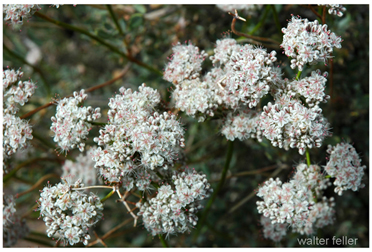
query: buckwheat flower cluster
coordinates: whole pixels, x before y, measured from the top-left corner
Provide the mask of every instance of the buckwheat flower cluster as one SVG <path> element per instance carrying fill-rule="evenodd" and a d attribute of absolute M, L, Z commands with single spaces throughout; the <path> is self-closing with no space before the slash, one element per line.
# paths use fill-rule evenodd
<path fill-rule="evenodd" d="M 268 217 L 261 216 L 260 221 L 260 223 L 263 227 L 263 234 L 265 239 L 270 239 L 274 241 L 275 242 L 279 242 L 286 235 L 287 231 L 287 226 L 286 224 L 278 223 L 272 224 L 272 222 L 270 218 Z"/>
<path fill-rule="evenodd" d="M 250 108 L 256 107 L 260 99 L 267 94 L 271 86 L 279 76 L 278 73 L 278 69 L 275 68 L 273 63 L 277 60 L 275 51 L 268 53 L 264 48 L 255 48 L 251 45 L 247 44 L 243 45 L 238 45 L 234 39 L 227 38 L 217 41 L 216 47 L 214 50 L 214 55 L 210 57 L 215 67 L 221 69 L 220 75 L 216 81 L 218 84 L 219 88 L 225 91 L 225 98 L 223 101 L 228 107 L 236 109 L 240 103 L 246 105 Z"/>
<path fill-rule="evenodd" d="M 87 137 L 92 125 L 91 122 L 101 117 L 100 108 L 93 109 L 91 106 L 85 107 L 83 106 L 83 102 L 88 98 L 83 88 L 80 92 L 73 92 L 74 97 L 64 98 L 58 101 L 57 102 L 56 115 L 51 117 L 52 124 L 50 128 L 54 134 L 53 140 L 57 142 L 62 151 L 66 152 L 69 150 L 77 147 L 82 152 L 85 147 L 85 143 L 83 142 Z"/>
<path fill-rule="evenodd" d="M 4 158 L 9 158 L 13 154 L 19 150 L 27 147 L 27 140 L 33 139 L 32 132 L 32 128 L 27 121 L 19 118 L 16 114 L 19 109 L 18 105 L 23 106 L 34 93 L 37 86 L 30 80 L 28 81 L 20 81 L 24 73 L 19 70 L 8 70 L 3 71 L 3 144 L 3 148 Z"/>
<path fill-rule="evenodd" d="M 90 227 L 96 224 L 102 217 L 103 206 L 98 196 L 91 192 L 89 195 L 80 188 L 84 187 L 80 179 L 73 183 L 69 182 L 70 177 L 66 178 L 62 178 L 62 182 L 54 186 L 50 186 L 49 184 L 42 190 L 38 202 L 40 214 L 47 227 L 47 236 L 62 241 L 66 246 L 67 242 L 71 245 L 81 242 L 85 245 L 87 245 L 90 238 L 88 231 Z"/>
<path fill-rule="evenodd" d="M 326 6 L 328 9 L 328 13 L 331 15 L 338 15 L 336 16 L 341 17 L 343 16 L 343 12 L 347 11 L 346 10 L 346 9 L 343 5 L 339 4 L 317 4 L 321 6 Z"/>
<path fill-rule="evenodd" d="M 341 143 L 334 146 L 329 145 L 327 151 L 330 154 L 329 161 L 324 168 L 327 173 L 332 177 L 335 178 L 334 185 L 336 186 L 335 191 L 338 195 L 342 195 L 343 191 L 350 189 L 356 192 L 359 188 L 363 188 L 365 185 L 361 182 L 364 175 L 365 165 L 361 165 L 361 160 L 358 154 L 353 146 L 347 143 Z"/>
<path fill-rule="evenodd" d="M 95 167 L 99 169 L 102 176 L 107 180 L 111 182 L 118 182 L 126 175 L 136 175 L 133 173 L 156 171 L 160 169 L 166 170 L 173 165 L 177 159 L 180 151 L 184 146 L 184 131 L 175 115 L 165 112 L 160 114 L 155 108 L 160 104 L 160 95 L 157 90 L 153 89 L 143 84 L 139 87 L 139 90 L 134 92 L 131 89 L 119 88 L 120 93 L 110 99 L 108 115 L 110 123 L 100 130 L 100 136 L 93 139 L 99 146 L 93 155 L 93 160 L 96 162 Z"/>
<path fill-rule="evenodd" d="M 309 166 L 303 163 L 302 163 L 298 165 L 297 165 L 295 174 L 293 175 L 292 182 L 293 183 L 306 186 L 308 190 L 309 190 L 316 193 L 317 194 L 312 196 L 314 197 L 315 196 L 320 197 L 325 189 L 329 186 L 331 185 L 331 183 L 328 177 L 327 179 L 323 173 L 322 174 L 321 168 L 317 165 L 311 165 Z"/>
<path fill-rule="evenodd" d="M 201 70 L 201 65 L 204 60 L 208 55 L 203 51 L 199 52 L 199 47 L 193 46 L 191 42 L 187 45 L 182 45 L 178 43 L 172 48 L 173 54 L 171 55 L 169 64 L 166 67 L 164 73 L 164 79 L 175 84 L 176 85 L 180 83 L 185 80 L 190 80 L 198 78 Z"/>
<path fill-rule="evenodd" d="M 259 188 L 257 195 L 263 199 L 263 201 L 257 201 L 257 206 L 258 212 L 263 214 L 264 217 L 269 217 L 273 224 L 278 223 L 287 223 L 292 225 L 292 228 L 302 228 L 305 224 L 311 208 L 314 203 L 311 199 L 311 192 L 303 185 L 291 181 L 287 183 L 282 183 L 278 177 L 275 181 L 273 178 L 265 182 L 264 185 Z"/>
<path fill-rule="evenodd" d="M 172 234 L 188 232 L 197 224 L 198 218 L 196 214 L 202 207 L 199 202 L 208 197 L 213 190 L 207 180 L 205 174 L 198 174 L 194 169 L 192 172 L 188 171 L 180 173 L 175 173 L 172 177 L 172 183 L 170 184 L 163 185 L 159 188 L 156 196 L 143 204 L 137 204 L 140 208 L 138 215 L 143 217 L 143 222 L 146 229 L 154 236 L 158 234 Z"/>
<path fill-rule="evenodd" d="M 4 20 L 8 22 L 13 25 L 22 25 L 24 20 L 28 19 L 37 11 L 41 9 L 39 5 L 29 4 L 4 4 L 3 7 L 3 13 L 5 13 L 6 14 Z"/>
<path fill-rule="evenodd" d="M 320 25 L 317 20 L 311 22 L 307 19 L 303 19 L 293 16 L 291 20 L 288 24 L 287 28 L 282 28 L 282 32 L 284 33 L 283 40 L 281 46 L 288 57 L 291 57 L 291 68 L 294 69 L 298 67 L 299 71 L 303 71 L 303 66 L 308 63 L 313 64 L 320 62 L 326 63 L 331 56 L 334 47 L 341 48 L 341 43 L 342 39 L 332 32 L 328 30 L 326 24 Z"/>
<path fill-rule="evenodd" d="M 335 208 L 334 198 L 332 197 L 329 199 L 323 196 L 322 201 L 315 203 L 315 204 L 310 211 L 305 227 L 301 229 L 295 229 L 294 227 L 293 231 L 302 234 L 310 235 L 316 233 L 318 227 L 319 228 L 323 228 L 323 227 L 334 223 L 335 217 L 335 213 L 334 206 Z"/>
<path fill-rule="evenodd" d="M 216 7 L 225 12 L 231 11 L 230 12 L 236 10 L 234 9 L 242 11 L 247 14 L 250 15 L 255 14 L 258 9 L 259 11 L 262 7 L 262 5 L 246 4 L 217 4 Z"/>
<path fill-rule="evenodd" d="M 258 122 L 260 115 L 253 111 L 240 109 L 235 112 L 229 112 L 227 115 L 221 131 L 222 134 L 229 140 L 234 141 L 235 137 L 242 141 L 249 138 L 257 138 L 257 128 Z"/>
<path fill-rule="evenodd" d="M 72 176 L 76 179 L 81 179 L 83 184 L 90 186 L 91 185 L 95 185 L 97 180 L 97 176 L 96 171 L 94 167 L 95 162 L 92 160 L 92 156 L 96 148 L 94 147 L 87 151 L 85 155 L 79 154 L 80 155 L 76 158 L 76 162 L 74 162 L 70 160 L 66 160 L 62 167 L 62 177 L 68 176 Z"/>
<path fill-rule="evenodd" d="M 301 104 L 300 100 L 291 99 L 285 95 L 282 95 L 283 100 L 279 100 L 273 105 L 270 101 L 263 109 L 259 123 L 260 125 L 258 135 L 264 135 L 272 144 L 275 147 L 283 148 L 287 150 L 290 148 L 298 148 L 299 153 L 303 155 L 307 148 L 320 147 L 325 137 L 330 135 L 329 130 L 329 124 L 322 114 L 322 110 L 317 106 L 309 108 Z"/>
<path fill-rule="evenodd" d="M 16 205 L 15 200 L 13 196 L 3 196 L 3 246 L 8 247 L 12 246 L 16 243 L 18 239 L 21 239 L 26 236 L 29 232 L 24 219 L 21 220 L 19 216 L 16 213 Z"/>

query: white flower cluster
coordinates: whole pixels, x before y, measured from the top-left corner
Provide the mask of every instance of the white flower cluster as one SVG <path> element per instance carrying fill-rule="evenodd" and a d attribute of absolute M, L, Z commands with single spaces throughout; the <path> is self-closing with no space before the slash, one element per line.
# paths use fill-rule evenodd
<path fill-rule="evenodd" d="M 365 185 L 361 182 L 364 175 L 364 170 L 367 166 L 361 165 L 361 160 L 354 147 L 347 143 L 342 143 L 335 146 L 329 145 L 327 151 L 330 155 L 329 160 L 325 167 L 325 171 L 332 177 L 336 178 L 333 184 L 336 186 L 335 191 L 338 195 L 342 195 L 343 191 L 350 189 L 356 192 L 359 188 L 363 188 Z"/>
<path fill-rule="evenodd" d="M 299 164 L 293 177 L 288 183 L 282 183 L 278 178 L 275 180 L 271 178 L 270 180 L 265 182 L 263 186 L 258 191 L 257 195 L 264 200 L 257 202 L 258 213 L 263 213 L 263 217 L 270 218 L 272 226 L 270 227 L 267 219 L 261 219 L 261 222 L 264 227 L 264 234 L 265 238 L 269 238 L 275 241 L 279 241 L 285 234 L 282 226 L 274 226 L 280 223 L 291 226 L 293 232 L 310 235 L 316 232 L 316 228 L 321 228 L 334 222 L 334 198 L 328 199 L 322 196 L 323 191 L 330 185 L 329 179 L 322 174 L 319 165 L 313 165 Z M 322 198 L 322 201 L 317 202 L 317 198 Z"/>
<path fill-rule="evenodd" d="M 28 229 L 23 218 L 22 221 L 17 214 L 15 209 L 16 205 L 15 200 L 13 196 L 3 196 L 3 246 L 8 247 L 12 246 L 16 243 L 18 239 L 22 239 L 24 237 L 28 234 Z"/>
<path fill-rule="evenodd" d="M 62 178 L 62 182 L 52 187 L 48 184 L 41 192 L 39 200 L 38 200 L 40 215 L 48 228 L 47 233 L 48 237 L 52 237 L 62 241 L 66 244 L 68 243 L 71 245 L 81 242 L 85 245 L 87 245 L 90 238 L 88 231 L 89 227 L 95 225 L 102 217 L 103 206 L 98 196 L 93 193 L 87 195 L 83 190 L 76 190 L 85 186 L 78 179 L 74 184 L 67 181 L 70 177 L 66 178 Z"/>
<path fill-rule="evenodd" d="M 343 16 L 343 12 L 347 11 L 346 10 L 346 9 L 343 5 L 339 4 L 319 4 L 317 5 L 323 6 L 325 5 L 328 9 L 328 13 L 331 15 L 338 15 L 336 16 L 341 17 Z"/>
<path fill-rule="evenodd" d="M 64 98 L 61 100 L 57 101 L 56 115 L 51 117 L 52 124 L 50 128 L 54 134 L 53 140 L 57 142 L 62 151 L 66 152 L 70 149 L 78 147 L 81 152 L 84 150 L 85 145 L 84 141 L 87 137 L 92 125 L 90 122 L 101 117 L 100 108 L 93 109 L 91 106 L 86 107 L 82 106 L 88 95 L 85 92 L 83 88 L 79 93 L 75 91 L 73 94 L 75 97 Z"/>
<path fill-rule="evenodd" d="M 236 9 L 237 10 L 243 11 L 245 13 L 249 15 L 255 14 L 256 12 L 262 8 L 262 5 L 252 4 L 217 4 L 216 7 L 225 12 L 232 12 Z"/>
<path fill-rule="evenodd" d="M 24 20 L 28 19 L 37 11 L 41 9 L 39 5 L 29 4 L 4 4 L 3 7 L 3 13 L 5 13 L 6 14 L 4 20 L 12 24 L 12 25 L 16 25 L 18 24 L 22 25 Z"/>
<path fill-rule="evenodd" d="M 74 162 L 70 160 L 66 160 L 62 167 L 62 177 L 68 176 L 72 176 L 76 179 L 81 179 L 83 184 L 90 186 L 91 185 L 95 185 L 97 180 L 97 176 L 96 171 L 94 167 L 95 162 L 92 160 L 92 156 L 96 148 L 94 147 L 87 151 L 85 155 L 79 154 L 80 155 L 76 158 L 76 162 Z"/>
<path fill-rule="evenodd" d="M 257 195 L 263 199 L 263 201 L 257 201 L 257 208 L 259 213 L 262 213 L 264 217 L 270 217 L 272 224 L 279 223 L 284 223 L 291 224 L 293 228 L 301 228 L 305 226 L 310 210 L 313 204 L 311 192 L 303 185 L 296 183 L 292 180 L 287 183 L 282 183 L 278 177 L 275 181 L 273 178 L 265 182 L 264 185 L 259 188 Z"/>
<path fill-rule="evenodd" d="M 189 45 L 182 45 L 178 42 L 172 49 L 173 53 L 170 57 L 170 63 L 166 67 L 164 73 L 164 79 L 175 84 L 176 85 L 180 83 L 185 80 L 190 80 L 195 79 L 199 77 L 199 72 L 202 70 L 201 65 L 204 60 L 208 55 L 203 51 L 199 52 L 199 47 L 193 46 L 190 41 Z"/>
<path fill-rule="evenodd" d="M 4 97 L 3 102 L 3 149 L 4 157 L 8 158 L 18 150 L 23 149 L 27 147 L 27 140 L 33 138 L 31 125 L 29 125 L 27 121 L 22 119 L 15 115 L 19 109 L 17 105 L 23 106 L 34 93 L 36 88 L 35 84 L 31 80 L 27 81 L 22 81 L 20 80 L 24 73 L 19 70 L 10 70 L 8 69 L 3 72 L 3 93 Z"/>
<path fill-rule="evenodd" d="M 154 236 L 158 234 L 172 234 L 188 232 L 197 224 L 198 218 L 196 214 L 202 207 L 198 202 L 208 197 L 213 190 L 207 180 L 205 174 L 199 174 L 194 170 L 191 172 L 188 171 L 180 173 L 175 173 L 172 177 L 172 183 L 160 187 L 156 196 L 143 204 L 137 204 L 140 208 L 138 215 L 143 217 L 144 226 Z"/>
<path fill-rule="evenodd" d="M 265 239 L 270 239 L 274 241 L 274 242 L 278 242 L 286 235 L 287 231 L 287 225 L 282 223 L 277 223 L 273 224 L 271 223 L 271 219 L 268 217 L 261 216 L 260 221 L 260 223 L 263 227 L 263 234 Z"/>
<path fill-rule="evenodd" d="M 230 112 L 228 113 L 222 128 L 221 133 L 226 136 L 227 139 L 233 141 L 236 137 L 241 141 L 250 138 L 257 138 L 257 127 L 260 113 L 259 115 L 253 111 L 245 110 L 238 110 L 235 112 Z"/>
<path fill-rule="evenodd" d="M 271 85 L 280 80 L 280 69 L 274 67 L 273 62 L 276 61 L 276 52 L 267 53 L 264 49 L 254 47 L 250 45 L 239 45 L 234 39 L 226 38 L 225 39 L 217 40 L 214 55 L 210 57 L 215 67 L 203 77 L 203 80 L 200 79 L 201 63 L 205 56 L 203 52 L 199 55 L 199 49 L 190 45 L 178 45 L 173 49 L 177 51 L 188 52 L 187 57 L 173 57 L 167 66 L 164 75 L 164 79 L 174 83 L 176 88 L 173 93 L 173 97 L 175 101 L 175 107 L 194 117 L 198 117 L 199 121 L 205 120 L 206 116 L 214 116 L 217 109 L 230 109 L 235 110 L 242 106 L 248 106 L 252 108 L 256 106 L 261 98 L 268 93 Z M 175 66 L 180 66 L 179 71 L 172 70 L 177 73 L 177 79 L 169 77 L 169 69 L 175 69 Z M 185 73 L 183 65 L 193 65 L 192 70 Z M 191 59 L 199 59 L 196 61 L 191 61 Z"/>
<path fill-rule="evenodd" d="M 165 112 L 162 114 L 156 112 L 155 107 L 159 105 L 160 101 L 160 93 L 144 84 L 139 87 L 139 91 L 132 92 L 131 89 L 120 88 L 120 93 L 110 100 L 109 105 L 110 109 L 108 112 L 109 124 L 100 130 L 100 136 L 93 139 L 99 146 L 93 155 L 93 160 L 96 162 L 95 167 L 100 169 L 100 173 L 104 178 L 110 182 L 119 182 L 123 176 L 132 174 L 134 170 L 138 173 L 142 171 L 159 169 L 160 168 L 167 169 L 172 166 L 178 158 L 178 154 L 184 146 L 183 128 L 175 115 Z"/>
<path fill-rule="evenodd" d="M 269 102 L 263 109 L 259 123 L 259 130 L 257 133 L 259 140 L 261 134 L 271 141 L 272 145 L 275 147 L 284 148 L 288 150 L 290 146 L 292 148 L 298 148 L 299 153 L 303 155 L 307 148 L 320 147 L 325 137 L 330 135 L 329 130 L 329 124 L 321 113 L 322 111 L 317 105 L 312 108 L 308 108 L 303 105 L 297 100 L 292 100 L 292 102 L 285 105 L 280 105 L 280 103 L 272 104 Z"/>
<path fill-rule="evenodd" d="M 295 70 L 296 66 L 301 72 L 304 65 L 308 63 L 313 64 L 320 62 L 326 63 L 328 59 L 332 57 L 333 47 L 341 48 L 341 37 L 336 36 L 333 32 L 329 31 L 326 24 L 320 25 L 317 20 L 311 22 L 307 19 L 303 19 L 293 16 L 292 19 L 288 24 L 287 28 L 282 28 L 282 32 L 284 33 L 283 40 L 281 46 L 288 57 L 291 57 L 291 68 Z"/>

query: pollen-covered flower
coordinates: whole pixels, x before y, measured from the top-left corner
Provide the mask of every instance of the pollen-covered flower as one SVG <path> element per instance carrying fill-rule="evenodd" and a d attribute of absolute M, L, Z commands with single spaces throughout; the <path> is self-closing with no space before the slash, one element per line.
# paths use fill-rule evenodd
<path fill-rule="evenodd" d="M 282 28 L 282 32 L 284 33 L 283 40 L 281 46 L 284 50 L 284 53 L 289 57 L 291 57 L 291 68 L 293 69 L 297 67 L 301 72 L 306 63 L 314 64 L 321 62 L 327 63 L 328 59 L 332 57 L 331 55 L 334 47 L 341 48 L 342 39 L 338 37 L 332 32 L 328 30 L 326 24 L 320 25 L 317 20 L 311 22 L 307 19 L 302 19 L 293 15 L 291 20 L 288 24 L 287 28 Z"/>
<path fill-rule="evenodd" d="M 51 117 L 52 123 L 50 128 L 54 134 L 53 140 L 57 142 L 62 151 L 66 152 L 71 149 L 78 148 L 82 152 L 85 146 L 84 140 L 86 139 L 92 125 L 91 122 L 101 117 L 100 108 L 93 109 L 91 106 L 86 107 L 82 106 L 88 95 L 85 92 L 83 88 L 79 93 L 75 91 L 73 94 L 75 97 L 64 98 L 61 100 L 57 101 L 56 115 Z"/>
<path fill-rule="evenodd" d="M 21 239 L 27 235 L 29 231 L 25 223 L 25 219 L 21 219 L 16 213 L 16 205 L 15 200 L 13 196 L 3 196 L 3 246 L 8 247 L 12 246 L 16 243 L 18 239 Z"/>
<path fill-rule="evenodd" d="M 334 184 L 336 187 L 335 192 L 342 196 L 343 191 L 350 189 L 356 192 L 359 188 L 363 188 L 365 185 L 361 182 L 364 175 L 365 165 L 361 165 L 361 160 L 354 147 L 347 143 L 341 143 L 334 146 L 329 145 L 327 151 L 330 154 L 329 161 L 324 168 L 325 170 L 331 177 L 335 178 Z"/>
<path fill-rule="evenodd" d="M 22 25 L 24 21 L 25 20 L 29 19 L 35 12 L 41 9 L 39 5 L 35 4 L 4 4 L 3 7 L 3 13 L 5 13 L 6 14 L 4 20 L 13 25 Z"/>
<path fill-rule="evenodd" d="M 135 174 L 149 174 L 150 177 L 155 174 L 151 171 L 166 170 L 172 166 L 177 159 L 180 152 L 180 148 L 184 148 L 184 131 L 175 115 L 164 112 L 160 114 L 156 108 L 160 102 L 160 94 L 155 90 L 144 85 L 139 87 L 139 91 L 132 92 L 131 89 L 120 88 L 120 93 L 110 100 L 109 105 L 110 109 L 108 112 L 109 124 L 100 130 L 100 135 L 93 140 L 100 146 L 93 152 L 93 160 L 96 162 L 95 167 L 100 169 L 100 173 L 108 182 L 119 182 L 125 176 L 130 176 L 136 181 Z M 150 178 L 146 178 L 136 182 L 142 190 L 148 189 L 149 186 L 147 182 Z"/>
<path fill-rule="evenodd" d="M 189 232 L 196 226 L 198 219 L 196 214 L 202 207 L 199 202 L 209 196 L 213 190 L 207 180 L 205 174 L 198 174 L 195 170 L 191 171 L 186 171 L 179 173 L 175 172 L 171 179 L 171 184 L 163 185 L 159 188 L 156 196 L 143 204 L 138 204 L 140 210 L 137 215 L 142 216 L 145 228 L 154 236 L 158 234 L 166 234 L 166 235 Z"/>
<path fill-rule="evenodd" d="M 71 176 L 62 178 L 62 182 L 54 186 L 47 185 L 41 192 L 38 202 L 40 214 L 47 227 L 47 236 L 55 239 L 60 240 L 65 244 L 73 245 L 80 242 L 87 246 L 90 237 L 88 231 L 90 227 L 96 224 L 102 217 L 103 206 L 98 196 L 91 192 L 89 195 L 80 188 L 84 187 L 80 179 L 73 183 L 70 182 Z"/>

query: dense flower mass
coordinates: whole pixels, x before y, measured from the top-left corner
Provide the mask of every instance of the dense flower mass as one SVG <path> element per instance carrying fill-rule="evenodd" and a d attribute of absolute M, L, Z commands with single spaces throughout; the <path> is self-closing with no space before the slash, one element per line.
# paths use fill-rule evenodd
<path fill-rule="evenodd" d="M 340 17 L 344 16 L 343 15 L 343 12 L 347 11 L 346 10 L 346 9 L 343 5 L 339 4 L 319 4 L 317 5 L 326 6 L 328 9 L 328 13 L 332 15 L 336 15 Z"/>
<path fill-rule="evenodd" d="M 39 5 L 29 4 L 4 4 L 3 7 L 3 13 L 5 13 L 6 14 L 4 20 L 8 22 L 13 25 L 18 25 L 16 24 L 22 25 L 24 21 L 25 20 L 30 18 L 34 13 L 40 9 Z"/>
<path fill-rule="evenodd" d="M 61 241 L 65 244 L 69 243 L 71 245 L 81 242 L 87 245 L 90 238 L 88 231 L 90 227 L 96 224 L 102 217 L 103 206 L 98 196 L 91 192 L 89 195 L 80 189 L 85 186 L 78 180 L 74 183 L 69 182 L 70 177 L 66 177 L 62 178 L 62 182 L 54 186 L 50 186 L 49 184 L 42 190 L 38 201 L 40 214 L 47 227 L 47 235 Z"/>
<path fill-rule="evenodd" d="M 167 170 L 177 160 L 180 149 L 184 147 L 184 131 L 175 115 L 165 112 L 160 114 L 155 108 L 160 104 L 160 94 L 155 90 L 144 85 L 139 87 L 139 91 L 132 92 L 131 89 L 120 88 L 120 93 L 110 100 L 109 105 L 110 109 L 108 112 L 109 124 L 100 130 L 100 136 L 93 139 L 99 146 L 93 155 L 93 160 L 96 162 L 95 167 L 100 169 L 100 174 L 107 180 L 111 182 L 119 182 L 124 175 L 133 175 L 141 173 L 146 177 L 149 171 L 163 169 Z"/>
<path fill-rule="evenodd" d="M 19 118 L 16 114 L 19 109 L 18 105 L 23 106 L 34 93 L 37 86 L 30 80 L 28 81 L 20 81 L 24 73 L 19 70 L 8 70 L 3 71 L 3 148 L 4 158 L 8 158 L 17 151 L 27 147 L 27 140 L 33 139 L 31 125 L 25 120 Z"/>
<path fill-rule="evenodd" d="M 207 180 L 205 174 L 199 174 L 194 170 L 174 174 L 171 179 L 171 184 L 162 185 L 158 190 L 156 197 L 153 198 L 143 204 L 137 204 L 140 208 L 138 215 L 143 217 L 144 226 L 152 235 L 163 234 L 167 235 L 188 232 L 197 224 L 198 218 L 196 214 L 202 207 L 199 202 L 209 196 L 213 190 Z"/>
<path fill-rule="evenodd" d="M 76 156 L 76 161 L 74 162 L 70 160 L 66 160 L 62 167 L 62 177 L 69 176 L 73 177 L 73 178 L 82 180 L 82 183 L 89 186 L 91 185 L 95 185 L 97 181 L 97 173 L 94 167 L 95 162 L 92 160 L 92 156 L 96 148 L 92 148 L 87 151 L 85 155 L 80 154 L 77 158 Z"/>
<path fill-rule="evenodd" d="M 265 182 L 259 189 L 257 195 L 263 199 L 263 201 L 257 201 L 258 212 L 264 214 L 260 221 L 264 228 L 264 237 L 278 242 L 285 234 L 284 227 L 290 226 L 293 232 L 309 235 L 315 233 L 317 228 L 321 228 L 334 222 L 334 199 L 330 198 L 322 197 L 323 190 L 327 188 L 330 184 L 329 179 L 322 174 L 319 165 L 313 165 L 299 164 L 293 177 L 289 182 L 283 183 L 278 179 L 271 179 Z M 285 224 L 285 226 L 280 226 L 277 224 Z M 317 202 L 318 197 L 321 201 Z M 269 224 L 270 219 L 271 225 Z"/>
<path fill-rule="evenodd" d="M 320 25 L 317 20 L 311 22 L 307 19 L 302 19 L 293 15 L 291 20 L 288 24 L 287 28 L 282 28 L 282 32 L 284 33 L 283 40 L 281 46 L 288 57 L 291 57 L 291 68 L 295 70 L 296 66 L 301 72 L 305 64 L 315 64 L 319 62 L 323 62 L 326 63 L 331 56 L 334 47 L 341 48 L 341 43 L 342 39 L 332 32 L 328 30 L 326 24 Z"/>
<path fill-rule="evenodd" d="M 25 223 L 25 219 L 21 219 L 16 213 L 16 205 L 15 200 L 13 196 L 3 196 L 3 246 L 8 247 L 12 246 L 16 243 L 18 239 L 22 239 L 24 237 L 28 234 L 28 229 Z"/>
<path fill-rule="evenodd" d="M 86 107 L 82 106 L 83 102 L 88 98 L 83 88 L 79 93 L 75 91 L 73 94 L 75 97 L 64 98 L 58 101 L 57 104 L 56 115 L 51 117 L 52 123 L 50 128 L 54 134 L 53 140 L 58 143 L 58 145 L 64 153 L 70 149 L 78 147 L 81 152 L 84 150 L 85 146 L 84 140 L 86 139 L 92 125 L 91 122 L 101 117 L 100 108 L 93 109 L 91 106 Z"/>
<path fill-rule="evenodd" d="M 335 146 L 329 145 L 327 151 L 330 155 L 329 160 L 325 167 L 325 171 L 332 177 L 336 178 L 334 182 L 335 188 L 335 192 L 342 196 L 343 191 L 350 189 L 356 192 L 359 188 L 363 188 L 365 186 L 362 181 L 366 167 L 367 166 L 361 165 L 361 160 L 355 149 L 352 145 L 346 143 L 342 143 Z"/>

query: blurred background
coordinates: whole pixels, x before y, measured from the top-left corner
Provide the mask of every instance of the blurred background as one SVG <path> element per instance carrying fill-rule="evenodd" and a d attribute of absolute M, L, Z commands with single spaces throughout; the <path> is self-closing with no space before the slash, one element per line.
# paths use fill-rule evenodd
<path fill-rule="evenodd" d="M 57 8 L 44 4 L 39 12 L 46 16 L 84 30 L 104 40 L 121 52 L 158 70 L 151 71 L 133 62 L 128 73 L 113 84 L 89 93 L 85 104 L 101 108 L 103 115 L 99 121 L 106 122 L 107 117 L 108 101 L 122 86 L 135 90 L 143 83 L 159 90 L 169 108 L 173 107 L 169 91 L 173 85 L 162 79 L 161 73 L 168 61 L 174 43 L 189 41 L 212 56 L 216 40 L 228 36 L 244 44 L 247 40 L 230 33 L 232 17 L 215 5 L 111 5 L 122 31 L 119 32 L 106 5 L 61 5 Z M 335 145 L 343 141 L 353 144 L 366 167 L 364 181 L 366 187 L 356 192 L 348 190 L 341 196 L 334 194 L 332 185 L 324 195 L 335 198 L 336 219 L 333 225 L 325 227 L 317 233 L 318 237 L 328 238 L 345 236 L 358 239 L 356 247 L 369 247 L 369 76 L 369 5 L 345 5 L 346 10 L 341 18 L 327 13 L 326 22 L 330 30 L 343 38 L 342 48 L 334 50 L 332 77 L 328 76 L 327 93 L 331 95 L 331 100 L 321 106 L 324 115 L 331 124 L 333 136 L 325 139 L 323 146 L 310 152 L 312 162 L 321 166 L 326 165 L 326 150 L 328 144 Z M 18 114 L 22 115 L 56 98 L 66 96 L 77 90 L 89 88 L 115 78 L 129 62 L 128 58 L 80 32 L 56 25 L 35 15 L 18 28 L 14 29 L 3 22 L 3 68 L 22 68 L 25 81 L 28 77 L 37 82 L 38 90 Z M 287 181 L 298 163 L 305 161 L 306 157 L 299 155 L 295 148 L 288 151 L 274 147 L 265 139 L 260 144 L 257 140 L 235 141 L 233 155 L 226 181 L 208 215 L 206 223 L 198 237 L 194 239 L 193 233 L 169 237 L 168 244 L 174 247 L 298 247 L 297 238 L 306 237 L 289 232 L 279 244 L 263 238 L 259 215 L 257 211 L 255 191 L 259 185 L 271 177 L 278 177 L 283 181 Z M 28 118 L 36 137 L 31 142 L 32 147 L 14 155 L 10 161 L 10 169 L 23 165 L 14 176 L 3 184 L 4 193 L 13 195 L 25 191 L 46 174 L 62 174 L 61 166 L 66 158 L 55 154 L 52 135 L 49 129 L 51 116 L 55 114 L 55 106 L 51 106 Z M 206 173 L 213 187 L 217 186 L 224 163 L 227 149 L 227 139 L 219 133 L 221 123 L 214 119 L 200 123 L 182 113 L 178 113 L 186 130 L 186 145 L 185 152 L 188 166 Z M 282 41 L 281 27 L 286 27 L 292 13 L 313 21 L 318 17 L 305 5 L 258 5 L 246 10 L 239 11 L 239 15 L 246 18 L 247 22 L 238 21 L 236 27 L 238 31 Z M 31 232 L 28 239 L 19 240 L 15 246 L 53 246 L 54 242 L 46 237 L 44 223 L 37 212 L 32 211 L 46 180 L 37 189 L 17 199 L 17 213 L 25 218 Z M 108 247 L 154 247 L 161 246 L 159 239 L 150 235 L 141 225 L 135 229 L 129 223 L 104 240 Z M 105 202 L 105 219 L 99 222 L 94 229 L 97 235 L 101 236 L 129 217 L 123 206 L 113 197 Z M 289 59 L 277 48 L 278 63 L 287 78 L 294 78 L 297 72 L 289 67 Z M 331 73 L 331 65 L 318 65 L 304 68 L 302 78 L 317 69 Z M 94 145 L 93 136 L 98 134 L 98 128 L 91 130 L 87 145 Z M 213 66 L 208 58 L 202 65 L 206 73 Z M 78 150 L 72 150 L 67 156 L 73 158 L 80 154 Z M 51 184 L 58 183 L 59 177 L 49 179 Z M 96 191 L 102 197 L 108 192 Z M 92 242 L 96 235 L 92 232 Z"/>

